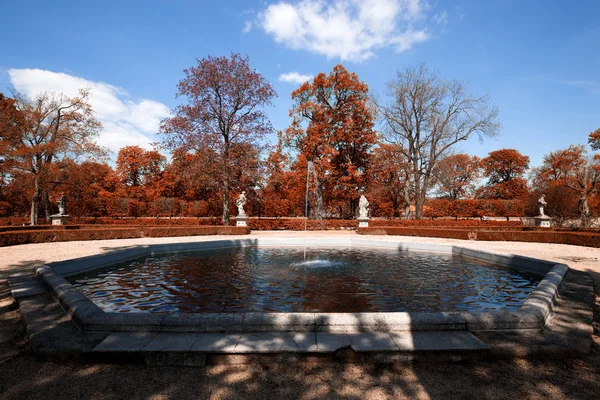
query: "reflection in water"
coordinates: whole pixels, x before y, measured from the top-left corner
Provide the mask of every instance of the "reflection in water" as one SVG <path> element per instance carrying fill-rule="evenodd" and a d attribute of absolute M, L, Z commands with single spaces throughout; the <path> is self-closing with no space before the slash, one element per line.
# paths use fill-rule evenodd
<path fill-rule="evenodd" d="M 303 250 L 299 248 L 235 248 L 143 258 L 71 278 L 71 282 L 105 311 L 131 312 L 358 312 L 431 311 L 462 311 L 517 310 L 539 282 L 538 276 L 455 255 L 418 252 L 401 252 L 389 250 L 360 248 L 338 249 L 318 249 L 318 255 L 303 261 Z"/>

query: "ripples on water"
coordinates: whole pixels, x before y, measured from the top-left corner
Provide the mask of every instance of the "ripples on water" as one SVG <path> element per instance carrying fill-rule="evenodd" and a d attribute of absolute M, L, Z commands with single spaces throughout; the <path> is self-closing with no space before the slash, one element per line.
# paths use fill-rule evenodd
<path fill-rule="evenodd" d="M 178 312 L 195 313 L 218 312 L 335 312 L 464 311 L 517 310 L 539 282 L 541 278 L 523 272 L 455 255 L 418 252 L 402 252 L 380 249 L 353 248 L 345 249 L 320 249 L 309 252 L 307 262 L 303 258 L 303 249 L 289 248 L 235 248 L 143 258 L 71 278 L 71 282 L 105 311 L 128 312 Z"/>

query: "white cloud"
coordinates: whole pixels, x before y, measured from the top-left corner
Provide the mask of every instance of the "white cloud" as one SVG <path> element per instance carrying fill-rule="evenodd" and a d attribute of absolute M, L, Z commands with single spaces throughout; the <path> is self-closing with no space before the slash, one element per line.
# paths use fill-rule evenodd
<path fill-rule="evenodd" d="M 252 30 L 253 24 L 251 21 L 245 21 L 244 23 L 244 27 L 242 31 L 244 33 L 248 33 Z"/>
<path fill-rule="evenodd" d="M 313 75 L 301 74 L 297 72 L 287 72 L 289 73 L 284 73 L 279 76 L 277 80 L 284 82 L 297 84 L 301 84 L 313 78 Z"/>
<path fill-rule="evenodd" d="M 150 144 L 157 139 L 150 137 L 157 133 L 161 119 L 169 116 L 169 110 L 167 106 L 154 100 L 143 99 L 138 102 L 130 101 L 128 92 L 123 89 L 103 82 L 96 82 L 63 73 L 37 69 L 10 69 L 8 72 L 10 80 L 16 90 L 32 97 L 44 92 L 59 92 L 71 97 L 76 96 L 80 88 L 90 88 L 90 103 L 96 116 L 103 123 L 103 129 L 97 142 L 116 153 L 122 147 L 128 145 L 138 145 L 147 149 L 151 148 Z"/>
<path fill-rule="evenodd" d="M 375 50 L 385 47 L 393 47 L 400 52 L 410 49 L 414 45 L 429 39 L 426 27 L 416 27 L 422 23 L 424 12 L 429 8 L 426 0 L 335 0 L 330 3 L 319 0 L 303 0 L 297 3 L 283 2 L 270 5 L 258 15 L 257 25 L 278 42 L 292 49 L 301 49 L 333 58 L 361 62 L 373 56 Z"/>
<path fill-rule="evenodd" d="M 447 26 L 448 22 L 448 16 L 446 11 L 442 11 L 444 12 L 436 14 L 433 16 L 433 20 L 437 25 L 442 27 L 443 28 Z"/>
<path fill-rule="evenodd" d="M 600 83 L 592 80 L 566 80 L 562 82 L 563 84 L 581 89 L 591 94 L 596 94 L 600 93 Z"/>

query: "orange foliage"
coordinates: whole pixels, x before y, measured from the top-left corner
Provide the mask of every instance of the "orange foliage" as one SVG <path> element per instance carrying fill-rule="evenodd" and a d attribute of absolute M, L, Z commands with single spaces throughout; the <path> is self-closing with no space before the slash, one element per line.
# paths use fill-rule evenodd
<path fill-rule="evenodd" d="M 437 191 L 440 197 L 454 200 L 466 197 L 472 197 L 475 191 L 475 182 L 482 177 L 482 161 L 478 157 L 465 154 L 455 154 L 444 158 L 438 161 L 434 170 L 435 185 L 437 186 Z"/>
<path fill-rule="evenodd" d="M 515 149 L 503 149 L 490 152 L 489 155 L 482 160 L 484 170 L 484 174 L 488 179 L 487 185 L 478 191 L 478 197 L 484 198 L 509 200 L 514 199 L 523 199 L 527 196 L 528 190 L 527 182 L 524 177 L 529 165 L 529 157 L 523 155 Z"/>
<path fill-rule="evenodd" d="M 339 212 L 341 216 L 355 217 L 360 192 L 367 188 L 366 175 L 370 148 L 378 141 L 374 129 L 373 114 L 369 105 L 368 86 L 358 79 L 357 74 L 348 72 L 342 65 L 336 65 L 329 75 L 320 72 L 311 82 L 306 82 L 292 93 L 294 104 L 289 114 L 293 119 L 291 126 L 286 130 L 285 136 L 286 142 L 296 148 L 305 159 L 314 163 L 322 193 L 325 207 Z M 300 173 L 305 173 L 306 165 L 302 163 L 295 163 L 295 169 Z"/>
<path fill-rule="evenodd" d="M 240 54 L 233 54 L 229 57 L 209 57 L 199 60 L 197 65 L 184 71 L 186 76 L 178 83 L 178 96 L 187 98 L 187 104 L 177 106 L 173 111 L 174 116 L 162 121 L 160 131 L 163 136 L 163 146 L 186 153 L 213 153 L 204 167 L 213 173 L 213 180 L 217 181 L 222 201 L 223 219 L 224 224 L 228 224 L 233 205 L 229 196 L 238 189 L 235 186 L 241 173 L 247 170 L 257 170 L 256 165 L 259 142 L 273 130 L 271 124 L 262 108 L 271 104 L 271 99 L 276 96 L 275 91 L 262 75 L 251 68 L 248 57 L 243 58 Z M 252 198 L 252 194 L 248 193 L 249 202 L 255 202 Z M 252 186 L 244 186 L 241 190 L 247 190 Z"/>

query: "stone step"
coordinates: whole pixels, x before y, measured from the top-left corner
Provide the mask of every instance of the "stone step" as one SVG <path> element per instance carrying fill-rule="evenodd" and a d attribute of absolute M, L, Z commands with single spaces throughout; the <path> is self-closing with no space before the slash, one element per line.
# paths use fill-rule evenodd
<path fill-rule="evenodd" d="M 478 351 L 487 350 L 488 346 L 468 331 L 420 331 L 416 332 L 394 332 L 390 333 L 378 332 L 352 333 L 302 332 L 248 333 L 168 333 L 146 332 L 116 332 L 109 335 L 92 350 L 96 353 L 167 352 L 188 352 L 230 354 L 306 353 L 331 353 L 344 349 L 352 349 L 357 352 L 435 352 Z"/>
<path fill-rule="evenodd" d="M 8 278 L 9 287 L 11 291 L 12 296 L 16 299 L 32 296 L 48 292 L 47 291 L 46 286 L 40 280 L 36 280 L 33 276 L 25 275 L 27 276 L 12 276 Z"/>

